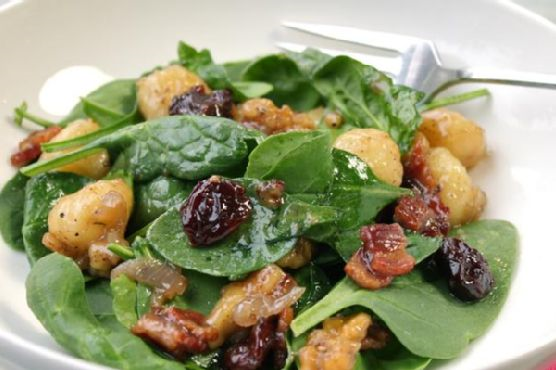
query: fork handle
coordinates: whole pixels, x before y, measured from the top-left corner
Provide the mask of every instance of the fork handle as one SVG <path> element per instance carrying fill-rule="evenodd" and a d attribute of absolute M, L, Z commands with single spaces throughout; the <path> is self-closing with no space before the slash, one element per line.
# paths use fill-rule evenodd
<path fill-rule="evenodd" d="M 503 84 L 522 86 L 543 88 L 556 89 L 556 75 L 517 71 L 513 70 L 498 69 L 492 68 L 470 68 L 461 71 L 460 80 L 459 82 L 477 82 Z"/>

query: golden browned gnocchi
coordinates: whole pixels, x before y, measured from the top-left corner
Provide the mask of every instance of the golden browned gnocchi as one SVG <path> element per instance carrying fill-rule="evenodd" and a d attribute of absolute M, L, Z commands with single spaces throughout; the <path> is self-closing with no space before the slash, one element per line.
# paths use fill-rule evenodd
<path fill-rule="evenodd" d="M 357 156 L 367 163 L 377 177 L 381 180 L 396 186 L 400 185 L 402 181 L 403 171 L 398 145 L 394 142 L 386 132 L 375 129 L 353 129 L 339 136 L 334 143 L 334 147 L 348 152 Z"/>
<path fill-rule="evenodd" d="M 481 159 L 485 156 L 486 148 L 484 130 L 475 123 L 456 112 L 443 109 L 435 109 L 422 114 L 423 118 L 423 122 L 418 130 L 425 135 L 432 147 L 444 147 L 450 151 L 465 167 L 472 167 Z"/>
<path fill-rule="evenodd" d="M 194 87 L 200 85 L 204 87 L 206 92 L 210 92 L 209 88 L 201 78 L 181 65 L 172 65 L 155 71 L 137 81 L 137 91 L 138 107 L 141 113 L 146 119 L 150 119 L 169 115 L 169 108 L 174 97 L 190 90 Z"/>
<path fill-rule="evenodd" d="M 115 243 L 127 245 L 124 235 L 133 205 L 133 194 L 131 188 L 121 179 L 114 180 L 101 180 L 88 185 L 79 191 L 60 198 L 49 213 L 48 218 L 48 232 L 43 235 L 42 243 L 53 251 L 72 258 L 83 268 L 88 268 L 94 274 L 102 276 L 109 276 L 110 270 L 119 262 L 119 258 L 107 249 L 108 244 Z"/>
<path fill-rule="evenodd" d="M 100 153 L 89 156 L 67 165 L 55 169 L 61 172 L 68 172 L 96 179 L 104 177 L 110 169 L 110 164 L 108 152 L 103 149 Z M 91 133 L 98 130 L 100 128 L 98 124 L 92 120 L 88 119 L 79 119 L 71 123 L 59 132 L 56 136 L 52 138 L 51 142 L 55 142 L 64 141 Z M 77 150 L 80 147 L 74 147 L 50 153 L 43 152 L 38 160 L 48 160 Z"/>
<path fill-rule="evenodd" d="M 454 156 L 445 148 L 437 147 L 439 148 L 432 148 L 428 154 L 426 160 L 427 165 L 430 169 L 432 177 L 440 187 L 440 196 L 442 201 L 449 209 L 449 219 L 452 226 L 460 225 L 477 219 L 482 212 L 486 203 L 486 196 L 479 188 L 473 185 L 472 181 L 465 168 L 458 159 Z"/>

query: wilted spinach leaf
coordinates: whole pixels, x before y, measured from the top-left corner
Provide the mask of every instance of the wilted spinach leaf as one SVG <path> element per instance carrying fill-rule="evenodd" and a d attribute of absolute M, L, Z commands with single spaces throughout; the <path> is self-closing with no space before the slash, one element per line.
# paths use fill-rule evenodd
<path fill-rule="evenodd" d="M 135 324 L 138 319 L 136 309 L 136 282 L 131 280 L 126 275 L 122 275 L 117 278 L 111 280 L 110 285 L 113 299 L 112 306 L 113 311 L 118 321 L 127 328 L 131 328 Z"/>
<path fill-rule="evenodd" d="M 134 123 L 139 121 L 137 109 L 136 86 L 136 81 L 133 79 L 123 79 L 109 82 L 86 96 L 82 98 L 83 106 L 83 110 L 86 115 L 95 121 L 101 126 L 109 126 L 124 119 L 130 123 Z"/>
<path fill-rule="evenodd" d="M 129 230 L 138 230 L 145 226 L 160 216 L 167 210 L 183 202 L 187 197 L 194 186 L 194 182 L 187 182 L 173 178 L 164 176 L 160 176 L 149 182 L 145 183 L 138 183 L 134 184 L 134 193 L 135 201 L 133 213 L 131 218 Z"/>
<path fill-rule="evenodd" d="M 80 176 L 68 173 L 48 173 L 32 178 L 27 182 L 25 190 L 25 201 L 23 207 L 23 221 L 22 232 L 25 251 L 31 264 L 35 263 L 36 260 L 50 253 L 50 250 L 45 247 L 42 243 L 42 237 L 48 230 L 48 213 L 57 201 L 63 196 L 78 191 L 88 183 L 90 179 Z"/>
<path fill-rule="evenodd" d="M 279 179 L 284 181 L 286 185 L 286 191 L 290 193 L 313 193 L 324 192 L 328 188 L 332 175 L 333 167 L 331 151 L 331 137 L 328 132 L 316 131 L 303 132 L 297 131 L 292 131 L 268 137 L 251 152 L 245 176 L 249 178 L 266 179 Z"/>
<path fill-rule="evenodd" d="M 0 232 L 6 244 L 17 250 L 24 250 L 22 231 L 23 221 L 23 207 L 25 196 L 25 188 L 28 178 L 18 172 L 5 184 L 0 193 L 0 220 L 3 220 L 0 224 Z"/>
<path fill-rule="evenodd" d="M 189 116 L 174 116 L 160 118 L 124 128 L 91 142 L 74 152 L 46 161 L 42 161 L 26 167 L 21 170 L 25 175 L 32 176 L 85 157 L 104 149 L 108 150 L 112 159 L 117 159 L 114 167 L 124 169 L 138 181 L 149 181 L 161 175 L 166 175 L 185 180 L 196 180 L 215 174 L 227 174 L 231 172 L 237 172 L 237 168 L 243 166 L 248 155 L 249 143 L 255 137 L 252 132 L 231 120 L 219 117 Z"/>
<path fill-rule="evenodd" d="M 207 275 L 193 270 L 184 270 L 183 273 L 187 279 L 187 289 L 184 295 L 176 297 L 172 303 L 179 307 L 191 309 L 202 313 L 208 315 L 213 307 L 220 298 L 222 289 L 229 281 L 224 278 Z"/>
<path fill-rule="evenodd" d="M 450 294 L 444 281 L 426 281 L 419 270 L 415 270 L 409 274 L 395 279 L 391 286 L 377 291 L 371 291 L 360 288 L 347 277 L 337 284 L 327 296 L 297 317 L 292 323 L 291 328 L 297 336 L 342 309 L 353 306 L 362 306 L 371 310 L 382 319 L 403 345 L 411 352 L 421 357 L 441 359 L 454 358 L 462 352 L 471 340 L 483 334 L 498 314 L 507 295 L 517 251 L 517 235 L 515 227 L 506 221 L 484 220 L 475 222 L 454 230 L 452 234 L 461 238 L 482 252 L 489 263 L 496 282 L 496 287 L 489 296 L 478 302 L 472 303 L 462 302 Z"/>
<path fill-rule="evenodd" d="M 316 206 L 300 202 L 286 203 L 278 209 L 270 209 L 260 204 L 256 194 L 257 181 L 247 180 L 235 180 L 241 181 L 251 202 L 252 210 L 250 217 L 240 228 L 226 238 L 210 246 L 198 247 L 192 247 L 187 236 L 183 231 L 180 214 L 177 209 L 171 209 L 154 222 L 147 233 L 147 238 L 153 249 L 171 262 L 186 269 L 196 270 L 213 276 L 234 276 L 254 271 L 274 262 L 289 252 L 295 245 L 298 237 L 317 225 L 326 224 L 333 225 L 336 219 L 336 211 L 333 207 L 321 206 Z"/>
<path fill-rule="evenodd" d="M 156 369 L 161 368 L 175 370 L 183 369 L 183 365 L 174 361 L 163 359 L 153 352 L 149 346 L 123 326 L 107 317 L 101 320 L 97 319 L 89 307 L 85 293 L 85 285 L 82 273 L 75 263 L 69 258 L 56 254 L 52 254 L 39 260 L 32 269 L 26 281 L 27 295 L 27 303 L 38 319 L 60 345 L 81 358 L 116 368 L 141 369 Z"/>

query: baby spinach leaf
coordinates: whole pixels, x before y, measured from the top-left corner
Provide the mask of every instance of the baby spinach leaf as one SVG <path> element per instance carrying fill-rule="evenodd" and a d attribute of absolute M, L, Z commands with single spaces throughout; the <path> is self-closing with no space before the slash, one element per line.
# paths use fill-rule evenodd
<path fill-rule="evenodd" d="M 138 121 L 136 90 L 136 81 L 133 79 L 123 79 L 112 81 L 102 86 L 82 99 L 83 105 L 83 110 L 86 115 L 95 121 L 101 126 L 109 126 L 125 118 L 130 123 L 134 123 Z"/>
<path fill-rule="evenodd" d="M 432 359 L 420 357 L 413 354 L 401 346 L 400 349 L 395 353 L 385 357 L 377 355 L 377 351 L 372 351 L 370 350 L 361 352 L 358 354 L 354 370 L 423 370 L 431 363 Z"/>
<path fill-rule="evenodd" d="M 42 237 L 48 230 L 48 214 L 56 202 L 63 196 L 78 191 L 87 184 L 90 180 L 84 177 L 68 173 L 49 173 L 32 178 L 27 182 L 25 190 L 25 199 L 23 209 L 23 219 L 22 234 L 25 251 L 31 264 L 51 251 L 42 244 Z"/>
<path fill-rule="evenodd" d="M 475 222 L 454 230 L 452 234 L 461 238 L 482 252 L 488 262 L 496 282 L 496 286 L 489 296 L 476 303 L 462 302 L 450 294 L 445 281 L 427 281 L 419 270 L 415 270 L 409 274 L 395 279 L 391 286 L 377 291 L 371 291 L 359 288 L 354 282 L 347 278 L 338 283 L 327 296 L 297 317 L 290 326 L 295 335 L 299 335 L 340 310 L 353 306 L 361 306 L 371 310 L 384 321 L 403 346 L 417 356 L 439 359 L 449 359 L 458 356 L 472 340 L 483 334 L 497 316 L 506 298 L 511 280 L 511 276 L 516 256 L 518 239 L 515 227 L 506 221 L 484 220 Z"/>
<path fill-rule="evenodd" d="M 136 309 L 136 283 L 123 274 L 117 278 L 111 280 L 110 285 L 113 298 L 112 305 L 113 311 L 118 321 L 127 328 L 131 328 L 135 324 L 138 319 Z"/>
<path fill-rule="evenodd" d="M 237 168 L 243 165 L 248 156 L 248 144 L 254 137 L 250 130 L 244 128 L 235 122 L 226 118 L 197 116 L 173 116 L 160 118 L 124 128 L 91 142 L 74 152 L 46 161 L 39 162 L 21 169 L 22 173 L 28 176 L 33 176 L 93 154 L 103 149 L 107 149 L 112 159 L 118 158 L 113 167 L 125 169 L 138 181 L 149 181 L 161 175 L 166 175 L 185 180 L 194 180 L 204 178 L 214 174 L 225 174 L 237 171 Z"/>
<path fill-rule="evenodd" d="M 240 226 L 238 230 L 222 240 L 210 246 L 198 247 L 192 247 L 187 236 L 183 231 L 180 214 L 177 209 L 170 209 L 153 223 L 147 234 L 147 239 L 154 250 L 171 262 L 186 269 L 194 270 L 216 276 L 234 276 L 254 271 L 274 262 L 289 252 L 295 245 L 298 237 L 311 230 L 314 226 L 322 224 L 333 224 L 336 219 L 336 210 L 331 207 L 321 206 L 316 206 L 300 202 L 286 203 L 278 209 L 268 208 L 260 204 L 256 194 L 257 181 L 249 180 L 235 180 L 242 182 L 251 201 L 252 211 L 248 220 Z"/>
<path fill-rule="evenodd" d="M 18 172 L 5 184 L 0 193 L 0 221 L 0 233 L 6 244 L 17 250 L 24 250 L 22 231 L 23 221 L 23 205 L 25 197 L 25 188 L 28 178 Z"/>
<path fill-rule="evenodd" d="M 145 183 L 135 183 L 134 192 L 135 201 L 133 213 L 131 218 L 129 230 L 138 230 L 151 222 L 157 218 L 170 208 L 182 203 L 186 199 L 193 187 L 195 183 L 182 181 L 174 178 L 164 176 L 160 176 L 149 182 Z"/>
<path fill-rule="evenodd" d="M 333 156 L 335 168 L 335 175 L 330 196 L 330 205 L 338 207 L 341 211 L 342 215 L 339 220 L 339 225 L 340 229 L 344 230 L 362 226 L 371 222 L 380 210 L 400 197 L 412 193 L 407 189 L 393 186 L 385 183 L 377 179 L 367 164 L 356 156 L 346 152 L 334 149 Z"/>
<path fill-rule="evenodd" d="M 310 131 L 306 132 L 292 131 L 268 137 L 251 152 L 245 176 L 250 178 L 265 179 L 279 179 L 284 181 L 286 185 L 286 191 L 290 193 L 310 193 L 323 192 L 328 188 L 332 174 L 333 166 L 331 152 L 331 138 L 329 133 L 320 131 Z"/>
<path fill-rule="evenodd" d="M 294 272 L 293 276 L 298 285 L 306 288 L 306 290 L 299 300 L 296 302 L 295 307 L 296 312 L 300 312 L 312 306 L 326 295 L 332 287 L 329 279 L 326 274 L 321 268 L 314 264 L 310 264 Z"/>
<path fill-rule="evenodd" d="M 94 279 L 96 280 L 86 281 L 85 292 L 87 301 L 92 313 L 98 318 L 108 316 L 113 316 L 114 312 L 112 306 L 112 295 L 109 281 L 102 279 Z"/>
<path fill-rule="evenodd" d="M 338 56 L 331 59 L 312 72 L 312 79 L 315 87 L 324 98 L 329 109 L 340 113 L 348 126 L 366 128 L 376 128 L 387 132 L 398 144 L 403 152 L 408 150 L 416 130 L 421 121 L 421 117 L 415 105 L 422 99 L 422 94 L 409 88 L 393 84 L 389 78 L 371 66 L 367 66 L 347 56 Z M 319 53 L 313 50 L 312 54 Z"/>
<path fill-rule="evenodd" d="M 213 307 L 220 298 L 222 288 L 229 282 L 227 279 L 208 275 L 192 270 L 184 270 L 183 273 L 187 279 L 187 289 L 184 295 L 176 297 L 173 302 L 177 307 L 186 308 L 208 315 Z"/>
<path fill-rule="evenodd" d="M 183 365 L 173 361 L 164 359 L 155 354 L 146 343 L 109 317 L 101 320 L 97 319 L 89 307 L 85 293 L 85 285 L 82 273 L 75 263 L 69 258 L 56 254 L 52 254 L 39 260 L 32 269 L 26 281 L 27 295 L 27 303 L 38 319 L 60 345 L 79 357 L 115 368 L 136 369 L 157 369 L 161 368 L 173 370 L 183 369 Z"/>
<path fill-rule="evenodd" d="M 297 111 L 307 111 L 317 106 L 321 99 L 319 92 L 314 88 L 311 80 L 306 75 L 301 72 L 297 63 L 284 54 L 274 54 L 259 58 L 247 66 L 243 72 L 241 79 L 248 81 L 263 81 L 270 83 L 273 88 L 273 90 L 265 96 L 270 99 L 278 106 L 285 104 L 290 106 Z"/>
<path fill-rule="evenodd" d="M 219 65 L 214 63 L 211 54 L 209 50 L 203 49 L 199 51 L 182 41 L 178 46 L 178 52 L 179 62 L 187 68 L 196 73 L 213 89 L 218 90 L 226 89 L 230 90 L 233 94 L 235 101 L 241 102 L 247 99 L 261 96 L 272 91 L 272 85 L 262 81 L 232 81 L 232 79 L 228 74 L 229 67 Z"/>

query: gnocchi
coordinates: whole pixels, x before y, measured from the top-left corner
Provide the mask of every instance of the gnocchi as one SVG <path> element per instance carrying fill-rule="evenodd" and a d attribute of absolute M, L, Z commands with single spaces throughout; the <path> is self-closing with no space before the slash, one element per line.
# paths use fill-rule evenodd
<path fill-rule="evenodd" d="M 68 172 L 96 179 L 104 177 L 110 169 L 110 162 L 108 152 L 103 149 L 100 153 L 92 155 L 56 169 L 57 171 L 64 172 Z M 72 122 L 58 133 L 50 142 L 57 142 L 71 139 L 97 131 L 100 127 L 95 121 L 88 119 L 80 119 Z M 49 153 L 43 152 L 38 160 L 46 160 L 55 158 L 62 155 L 70 153 L 78 149 L 74 147 L 72 148 L 64 149 L 54 152 Z"/>
<path fill-rule="evenodd" d="M 427 165 L 430 169 L 432 176 L 440 187 L 440 197 L 442 201 L 449 209 L 449 219 L 452 226 L 460 225 L 477 219 L 484 209 L 486 202 L 486 196 L 478 187 L 474 186 L 471 179 L 462 163 L 445 148 L 438 147 L 431 149 L 427 156 L 426 161 Z"/>
<path fill-rule="evenodd" d="M 170 106 L 174 97 L 190 90 L 196 86 L 203 86 L 206 92 L 210 92 L 209 88 L 201 78 L 181 65 L 172 65 L 155 71 L 137 81 L 137 91 L 138 107 L 140 112 L 146 120 L 169 115 Z"/>
<path fill-rule="evenodd" d="M 339 136 L 334 143 L 334 147 L 348 152 L 357 156 L 367 163 L 374 173 L 379 179 L 393 185 L 398 186 L 402 183 L 403 169 L 400 154 L 398 146 L 390 137 L 386 132 L 375 129 L 353 129 Z"/>
<path fill-rule="evenodd" d="M 428 140 L 432 147 L 444 147 L 467 168 L 474 166 L 485 156 L 486 148 L 484 130 L 475 123 L 456 112 L 443 109 L 436 109 L 422 113 L 423 121 L 419 130 Z"/>
<path fill-rule="evenodd" d="M 101 180 L 88 185 L 79 191 L 60 198 L 48 214 L 48 232 L 43 235 L 42 243 L 53 251 L 72 258 L 83 268 L 88 268 L 94 274 L 102 276 L 109 276 L 111 268 L 119 262 L 119 258 L 107 249 L 108 244 L 112 243 L 127 244 L 124 235 L 126 226 L 130 216 L 133 205 L 133 196 L 131 188 L 121 179 L 115 180 Z"/>

